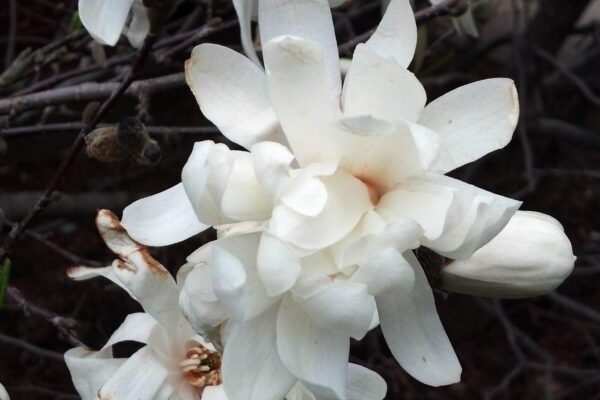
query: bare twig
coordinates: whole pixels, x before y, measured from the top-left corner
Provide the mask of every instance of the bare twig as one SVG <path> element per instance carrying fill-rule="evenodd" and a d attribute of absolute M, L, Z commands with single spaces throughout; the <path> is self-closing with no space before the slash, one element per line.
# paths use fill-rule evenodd
<path fill-rule="evenodd" d="M 64 362 L 64 356 L 60 353 L 45 349 L 30 343 L 22 339 L 16 338 L 0 333 L 0 342 L 2 342 L 14 346 L 19 347 L 33 354 L 56 361 Z"/>
<path fill-rule="evenodd" d="M 17 20 L 17 9 L 16 0 L 9 0 L 9 20 L 10 18 L 9 26 L 8 39 L 6 52 L 5 57 L 5 70 L 9 67 L 12 61 L 14 56 L 16 36 Z"/>
<path fill-rule="evenodd" d="M 2 136 L 18 136 L 37 133 L 41 133 L 60 132 L 80 130 L 84 127 L 84 124 L 79 122 L 68 122 L 64 123 L 42 124 L 37 125 L 6 128 L 2 132 Z M 189 126 L 185 127 L 181 126 L 146 126 L 148 132 L 152 135 L 167 135 L 174 134 L 197 135 L 212 135 L 220 133 L 216 127 L 208 126 Z M 96 126 L 101 127 L 113 126 L 110 124 L 99 124 Z"/>

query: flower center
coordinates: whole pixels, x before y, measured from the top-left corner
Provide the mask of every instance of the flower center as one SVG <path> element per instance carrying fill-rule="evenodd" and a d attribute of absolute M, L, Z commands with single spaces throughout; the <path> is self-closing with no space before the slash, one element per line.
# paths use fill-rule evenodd
<path fill-rule="evenodd" d="M 364 176 L 356 176 L 356 178 L 360 180 L 366 187 L 368 191 L 370 199 L 373 205 L 375 205 L 378 203 L 380 196 L 378 191 L 376 182 L 369 178 Z"/>
<path fill-rule="evenodd" d="M 199 344 L 191 348 L 187 351 L 185 359 L 180 363 L 180 367 L 188 383 L 201 389 L 207 386 L 215 386 L 222 383 L 221 370 L 221 357 L 218 352 L 211 351 Z"/>

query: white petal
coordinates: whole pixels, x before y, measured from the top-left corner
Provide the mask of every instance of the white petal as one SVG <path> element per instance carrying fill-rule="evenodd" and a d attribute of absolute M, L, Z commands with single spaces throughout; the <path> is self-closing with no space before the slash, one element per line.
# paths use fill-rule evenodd
<path fill-rule="evenodd" d="M 229 318 L 227 311 L 218 300 L 212 286 L 211 267 L 209 263 L 196 265 L 190 273 L 186 276 L 179 298 L 179 304 L 181 311 L 186 317 L 193 327 L 195 331 L 204 334 L 210 331 L 215 327 L 219 325 Z"/>
<path fill-rule="evenodd" d="M 130 399 L 128 398 L 151 399 L 159 393 L 164 393 L 167 377 L 169 373 L 168 369 L 162 363 L 150 347 L 146 346 L 138 351 L 128 358 L 103 386 L 96 395 L 100 398 Z"/>
<path fill-rule="evenodd" d="M 133 341 L 149 345 L 154 350 L 158 353 L 168 356 L 169 346 L 169 338 L 164 328 L 159 325 L 156 320 L 146 313 L 136 313 L 128 315 L 123 323 L 113 333 L 102 349 L 106 349 L 117 343 L 125 341 Z"/>
<path fill-rule="evenodd" d="M 233 0 L 233 4 L 237 14 L 239 21 L 242 45 L 247 56 L 260 68 L 263 66 L 257 56 L 252 36 L 251 23 L 253 10 L 256 6 L 257 0 Z"/>
<path fill-rule="evenodd" d="M 289 177 L 290 164 L 294 159 L 294 155 L 284 146 L 278 143 L 265 141 L 254 145 L 251 149 L 254 172 L 257 180 L 268 196 L 272 203 L 278 198 L 283 184 Z"/>
<path fill-rule="evenodd" d="M 286 35 L 293 36 L 315 42 L 323 56 L 323 64 L 321 73 L 325 74 L 325 85 L 322 89 L 329 100 L 338 99 L 341 91 L 341 77 L 339 65 L 339 59 L 336 38 L 330 9 L 327 0 L 296 0 L 292 1 L 284 0 L 260 0 L 259 5 L 260 34 L 263 47 L 266 71 L 273 71 L 272 60 L 265 50 L 266 44 L 279 37 Z M 297 78 L 293 73 L 288 76 Z M 303 60 L 296 59 L 295 64 Z"/>
<path fill-rule="evenodd" d="M 235 161 L 243 152 L 233 152 L 223 144 L 216 144 L 210 140 L 195 143 L 191 154 L 182 171 L 183 186 L 191 204 L 196 213 L 198 219 L 206 224 L 217 225 L 233 222 L 230 218 L 225 217 L 222 212 L 221 205 L 222 198 L 228 184 Z"/>
<path fill-rule="evenodd" d="M 117 42 L 122 32 L 134 0 L 79 0 L 78 6 L 79 16 L 82 23 L 94 39 L 103 44 L 114 46 Z"/>
<path fill-rule="evenodd" d="M 347 385 L 348 400 L 383 400 L 387 391 L 387 386 L 383 378 L 377 373 L 359 365 L 350 363 L 348 366 L 348 387 Z"/>
<path fill-rule="evenodd" d="M 205 387 L 203 392 L 202 395 L 202 400 L 229 400 L 222 385 L 218 385 L 220 386 L 209 386 Z"/>
<path fill-rule="evenodd" d="M 327 202 L 321 213 L 314 217 L 302 215 L 281 204 L 277 205 L 274 209 L 269 228 L 275 235 L 304 249 L 318 249 L 326 247 L 338 241 L 353 229 L 363 214 L 372 207 L 371 201 L 366 186 L 360 181 L 344 171 L 340 171 L 335 175 L 322 178 L 328 193 Z"/>
<path fill-rule="evenodd" d="M 520 206 L 521 202 L 492 193 L 449 177 L 431 174 L 427 174 L 424 179 L 455 189 L 455 199 L 449 212 L 451 217 L 447 228 L 440 238 L 433 240 L 423 239 L 424 245 L 449 258 L 456 259 L 463 259 L 469 257 L 475 251 L 488 242 L 501 231 Z"/>
<path fill-rule="evenodd" d="M 259 184 L 255 176 L 253 168 L 252 155 L 245 152 L 239 154 L 234 163 L 229 180 L 221 201 L 221 205 L 223 214 L 231 219 L 244 221 L 253 220 L 263 220 L 268 219 L 271 213 L 272 207 L 266 193 Z"/>
<path fill-rule="evenodd" d="M 289 290 L 294 284 L 301 271 L 300 261 L 291 248 L 271 234 L 264 232 L 261 238 L 257 258 L 257 264 L 258 272 L 269 296 L 277 296 Z"/>
<path fill-rule="evenodd" d="M 251 321 L 236 325 L 228 338 L 223 356 L 222 370 L 224 386 L 229 400 L 281 400 L 294 384 L 296 379 L 283 365 L 278 354 L 276 336 L 276 323 L 278 311 L 277 305 Z"/>
<path fill-rule="evenodd" d="M 147 10 L 142 1 L 140 0 L 135 0 L 132 6 L 133 18 L 126 30 L 126 35 L 131 45 L 136 48 L 141 46 L 150 29 L 150 22 L 148 18 Z"/>
<path fill-rule="evenodd" d="M 372 49 L 383 57 L 391 58 L 404 67 L 408 67 L 412 59 L 416 47 L 417 37 L 417 31 L 416 24 L 411 6 L 409 0 L 392 0 L 388 6 L 383 18 L 373 36 L 365 43 Z"/>
<path fill-rule="evenodd" d="M 251 319 L 262 313 L 277 301 L 277 297 L 269 297 L 257 271 L 256 261 L 260 237 L 259 233 L 233 236 L 218 240 L 215 244 L 212 253 L 212 278 L 214 291 L 224 306 L 236 320 L 243 321 Z"/>
<path fill-rule="evenodd" d="M 512 80 L 503 78 L 478 81 L 456 89 L 444 95 L 427 105 L 422 113 L 418 123 L 428 127 L 439 133 L 441 141 L 441 152 L 438 158 L 431 167 L 432 171 L 445 173 L 477 159 L 492 151 L 502 148 L 510 141 L 519 117 L 519 105 L 517 92 Z"/>
<path fill-rule="evenodd" d="M 81 347 L 77 347 L 69 350 L 64 354 L 65 362 L 69 370 L 75 389 L 82 399 L 93 399 L 97 397 L 98 392 L 102 385 L 109 380 L 126 360 L 121 358 L 117 359 L 113 358 L 111 349 L 95 352 Z"/>
<path fill-rule="evenodd" d="M 339 102 L 339 89 L 336 96 L 332 96 L 328 89 L 329 80 L 324 52 L 317 42 L 296 37 L 284 36 L 263 44 L 263 52 L 266 64 L 269 92 L 271 100 L 287 139 L 299 164 L 303 166 L 316 161 L 337 161 L 336 157 L 339 152 L 335 137 L 336 131 L 333 124 L 341 112 Z M 310 3 L 316 4 L 320 2 L 300 0 L 303 5 Z M 295 2 L 286 1 L 286 4 L 294 6 Z M 262 19 L 260 26 L 264 26 Z"/>
<path fill-rule="evenodd" d="M 305 385 L 317 398 L 336 399 L 346 399 L 346 366 L 348 361 L 349 345 L 349 338 L 345 335 L 340 335 L 319 327 L 290 296 L 285 296 L 282 302 L 277 321 L 277 345 L 280 357 L 285 367 Z"/>
<path fill-rule="evenodd" d="M 330 278 L 325 276 L 306 275 L 300 277 L 292 291 L 294 300 L 303 307 L 304 311 L 321 327 L 333 332 L 360 340 L 368 331 L 375 312 L 375 300 L 367 291 L 367 286 L 363 284 L 345 281 L 338 281 L 332 282 Z"/>
<path fill-rule="evenodd" d="M 124 290 L 131 296 L 135 299 L 133 295 L 125 285 L 119 279 L 114 272 L 113 266 L 110 266 L 102 268 L 96 268 L 81 266 L 77 266 L 68 269 L 67 272 L 68 277 L 77 281 L 90 279 L 102 276 L 111 281 L 120 287 Z"/>
<path fill-rule="evenodd" d="M 408 262 L 400 253 L 396 248 L 389 248 L 375 254 L 365 262 L 361 264 L 355 273 L 351 276 L 351 281 L 364 284 L 368 287 L 368 292 L 373 295 L 378 295 L 393 290 L 399 293 L 410 293 L 414 286 L 415 279 L 413 270 Z"/>
<path fill-rule="evenodd" d="M 303 215 L 313 217 L 322 212 L 327 202 L 328 194 L 326 186 L 319 177 L 313 176 L 302 171 L 293 171 L 298 172 L 283 185 L 282 192 L 280 196 L 281 202 L 291 209 Z"/>
<path fill-rule="evenodd" d="M 271 107 L 268 95 L 266 78 L 264 72 L 246 57 L 226 47 L 212 44 L 203 44 L 195 47 L 190 58 L 185 64 L 186 80 L 192 91 L 204 115 L 219 128 L 227 138 L 249 149 L 255 143 L 266 140 L 277 141 L 283 141 L 277 117 Z"/>
<path fill-rule="evenodd" d="M 208 228 L 208 226 L 198 221 L 182 184 L 178 185 L 159 193 L 132 203 L 123 210 L 122 224 L 130 236 L 138 242 L 150 246 L 163 246 L 179 242 L 199 233 Z"/>
<path fill-rule="evenodd" d="M 462 370 L 437 314 L 433 294 L 426 277 L 421 267 L 411 251 L 403 254 L 414 268 L 415 278 L 415 285 L 413 291 L 409 294 L 397 292 L 387 292 L 376 297 L 377 306 L 383 333 L 387 343 L 393 355 L 403 368 L 416 379 L 431 386 L 440 386 L 458 382 Z"/>
<path fill-rule="evenodd" d="M 368 115 L 386 120 L 395 120 L 402 119 L 410 121 L 416 121 L 425 105 L 426 95 L 424 88 L 416 77 L 404 67 L 400 65 L 393 59 L 387 59 L 374 51 L 366 45 L 359 45 L 355 50 L 351 66 L 345 80 L 342 99 L 344 114 L 348 116 L 359 115 Z"/>
<path fill-rule="evenodd" d="M 553 290 L 561 284 L 572 271 L 575 259 L 571 244 L 560 223 L 550 216 L 533 212 L 518 211 L 511 219 L 503 230 L 488 243 L 475 252 L 470 258 L 455 261 L 443 268 L 442 284 L 445 290 L 486 297 L 519 298 L 542 295 Z"/>

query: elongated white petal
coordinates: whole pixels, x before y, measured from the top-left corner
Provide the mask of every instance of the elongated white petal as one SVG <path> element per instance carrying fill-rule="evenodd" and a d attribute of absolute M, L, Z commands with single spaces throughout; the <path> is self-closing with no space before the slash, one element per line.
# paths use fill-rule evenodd
<path fill-rule="evenodd" d="M 219 128 L 227 138 L 249 149 L 255 143 L 266 140 L 277 141 L 283 141 L 277 117 L 272 109 L 268 95 L 265 73 L 247 58 L 240 54 L 226 47 L 212 44 L 203 44 L 194 48 L 191 57 L 185 64 L 186 80 L 192 91 L 204 115 Z"/>
<path fill-rule="evenodd" d="M 138 242 L 150 246 L 164 246 L 179 242 L 199 233 L 208 228 L 208 226 L 200 222 L 196 217 L 182 184 L 178 185 L 152 196 L 137 201 L 126 207 L 123 211 L 122 224 L 130 236 Z"/>
<path fill-rule="evenodd" d="M 223 385 L 219 385 L 217 386 L 208 386 L 204 388 L 202 395 L 202 400 L 232 400 L 227 397 Z M 196 396 L 198 395 L 195 393 L 193 394 Z"/>
<path fill-rule="evenodd" d="M 387 386 L 383 378 L 377 373 L 359 365 L 350 363 L 348 366 L 348 384 L 347 388 L 348 400 L 383 400 L 387 391 Z"/>
<path fill-rule="evenodd" d="M 445 173 L 477 159 L 492 151 L 502 148 L 510 141 L 519 117 L 519 105 L 517 92 L 512 79 L 498 78 L 479 81 L 458 88 L 433 101 L 425 107 L 418 122 L 439 133 L 441 141 L 441 151 L 439 156 L 429 170 L 441 173 Z"/>
<path fill-rule="evenodd" d="M 232 171 L 221 201 L 221 205 L 222 213 L 227 217 L 236 220 L 247 221 L 268 219 L 271 213 L 272 207 L 267 194 L 259 184 L 254 173 L 252 157 L 250 153 L 238 153 L 239 155 L 233 165 Z"/>
<path fill-rule="evenodd" d="M 294 384 L 296 379 L 286 368 L 282 363 L 277 350 L 276 327 L 277 316 L 279 306 L 275 305 L 258 317 L 240 324 L 236 324 L 228 338 L 223 356 L 222 370 L 224 386 L 229 400 L 281 400 Z"/>
<path fill-rule="evenodd" d="M 257 258 L 257 264 L 258 272 L 269 296 L 277 296 L 289 290 L 295 283 L 301 271 L 301 266 L 299 258 L 294 253 L 290 247 L 277 238 L 270 234 L 265 232 L 261 237 Z"/>
<path fill-rule="evenodd" d="M 467 259 L 455 261 L 443 268 L 442 284 L 445 290 L 487 297 L 512 298 L 521 298 L 541 295 L 553 290 L 561 284 L 572 271 L 575 260 L 571 244 L 560 223 L 550 216 L 534 212 L 518 211 L 499 234 Z"/>
<path fill-rule="evenodd" d="M 69 350 L 64 354 L 65 362 L 69 370 L 74 387 L 82 399 L 93 399 L 97 397 L 99 389 L 108 381 L 123 364 L 127 360 L 123 358 L 113 358 L 111 348 L 96 352 L 82 347 L 78 347 Z"/>
<path fill-rule="evenodd" d="M 149 346 L 156 352 L 167 356 L 170 349 L 169 338 L 165 329 L 159 325 L 157 321 L 147 313 L 135 313 L 128 315 L 123 323 L 113 333 L 102 349 L 107 349 L 117 343 L 125 341 L 133 341 L 145 344 Z"/>
<path fill-rule="evenodd" d="M 294 159 L 294 155 L 290 152 L 288 148 L 278 143 L 265 141 L 254 145 L 251 149 L 254 172 L 256 179 L 270 199 L 273 204 L 279 196 L 284 182 L 289 178 L 290 170 L 290 165 Z"/>
<path fill-rule="evenodd" d="M 133 297 L 133 295 L 125 285 L 118 278 L 114 272 L 113 266 L 110 266 L 102 268 L 97 268 L 81 266 L 77 266 L 68 269 L 67 272 L 68 277 L 77 281 L 90 279 L 95 278 L 101 276 L 109 280 L 117 285 L 127 292 L 131 296 Z"/>
<path fill-rule="evenodd" d="M 79 0 L 78 5 L 79 16 L 82 23 L 94 39 L 103 44 L 114 46 L 117 42 L 122 32 L 134 0 Z"/>
<path fill-rule="evenodd" d="M 501 231 L 520 206 L 521 202 L 492 193 L 449 177 L 432 174 L 428 174 L 424 178 L 431 182 L 440 184 L 455 190 L 455 198 L 450 213 L 451 217 L 446 230 L 438 239 L 432 240 L 424 239 L 422 244 L 447 257 L 454 259 L 463 259 L 472 255 L 475 251 L 488 242 Z"/>
<path fill-rule="evenodd" d="M 239 21 L 242 45 L 247 56 L 261 69 L 262 65 L 256 53 L 252 36 L 251 23 L 253 11 L 258 0 L 233 0 L 233 4 L 237 14 Z"/>
<path fill-rule="evenodd" d="M 289 296 L 285 296 L 282 302 L 277 320 L 277 345 L 279 354 L 285 367 L 305 385 L 317 398 L 336 399 L 346 399 L 346 368 L 348 360 L 349 340 L 347 336 L 337 334 L 322 328 L 313 322 L 311 317 Z"/>
<path fill-rule="evenodd" d="M 160 360 L 150 347 L 146 346 L 138 351 L 128 358 L 102 387 L 97 393 L 98 398 L 106 398 L 125 399 L 132 398 L 149 399 L 153 398 L 160 393 L 169 397 L 170 395 L 166 381 L 169 371 L 166 366 L 162 364 Z"/>
<path fill-rule="evenodd" d="M 212 282 L 215 293 L 223 305 L 236 321 L 243 321 L 251 319 L 262 313 L 277 301 L 278 297 L 269 297 L 258 273 L 256 264 L 260 233 L 254 233 L 223 238 L 216 242 L 212 251 Z"/>
<path fill-rule="evenodd" d="M 408 67 L 413 57 L 416 46 L 417 38 L 417 33 L 416 24 L 411 6 L 409 0 L 391 0 L 382 20 L 373 35 L 366 43 L 372 49 L 383 57 L 391 58 L 404 67 Z"/>
<path fill-rule="evenodd" d="M 321 327 L 341 335 L 348 335 L 359 340 L 368 332 L 375 311 L 375 300 L 367 291 L 367 286 L 361 283 L 345 281 L 338 281 L 332 282 L 330 278 L 325 276 L 305 275 L 300 278 L 292 290 L 294 300 L 301 305 L 305 312 Z M 332 307 L 333 303 L 337 306 Z"/>
<path fill-rule="evenodd" d="M 270 221 L 269 228 L 275 235 L 304 249 L 318 249 L 326 247 L 339 240 L 352 230 L 365 212 L 369 210 L 372 206 L 366 186 L 360 181 L 342 170 L 335 175 L 322 178 L 328 193 L 327 201 L 322 211 L 314 217 L 306 216 L 298 213 L 281 203 L 274 208 L 272 217 Z"/>
<path fill-rule="evenodd" d="M 0 382 L 0 400 L 10 400 L 8 393 L 2 384 Z"/>
<path fill-rule="evenodd" d="M 401 366 L 416 379 L 428 385 L 435 386 L 447 385 L 459 381 L 462 369 L 437 314 L 433 294 L 426 277 L 421 267 L 412 252 L 407 252 L 403 254 L 413 267 L 415 276 L 415 285 L 413 291 L 409 294 L 398 292 L 387 292 L 376 297 L 377 306 L 382 330 L 387 343 L 392 353 Z"/>
<path fill-rule="evenodd" d="M 316 161 L 335 161 L 339 151 L 335 138 L 336 130 L 333 124 L 341 112 L 339 102 L 339 89 L 337 96 L 332 96 L 328 89 L 329 82 L 325 54 L 317 42 L 296 37 L 286 36 L 263 43 L 263 52 L 266 64 L 269 92 L 271 101 L 288 141 L 299 164 L 303 166 Z M 312 1 L 299 0 L 301 4 L 312 3 L 317 4 L 322 0 Z M 284 2 L 292 7 L 294 2 Z M 310 24 L 309 20 L 302 23 Z M 261 19 L 261 26 L 265 25 Z"/>
<path fill-rule="evenodd" d="M 344 83 L 342 102 L 344 114 L 348 116 L 357 115 L 368 115 L 385 120 L 395 120 L 402 119 L 415 122 L 426 104 L 426 94 L 424 88 L 416 77 L 404 67 L 400 65 L 393 59 L 387 59 L 373 50 L 368 45 L 358 45 L 355 51 L 351 66 Z"/>
<path fill-rule="evenodd" d="M 414 286 L 415 279 L 413 270 L 408 262 L 396 248 L 389 248 L 373 255 L 365 262 L 361 264 L 355 273 L 351 276 L 351 281 L 364 284 L 368 287 L 368 292 L 373 295 L 378 295 L 390 291 L 395 291 L 398 293 L 410 293 Z"/>
<path fill-rule="evenodd" d="M 148 18 L 147 10 L 142 1 L 143 0 L 134 0 L 132 7 L 132 11 L 133 15 L 132 20 L 126 30 L 126 35 L 131 45 L 136 48 L 141 46 L 150 29 L 150 22 Z"/>
<path fill-rule="evenodd" d="M 286 35 L 293 36 L 315 42 L 322 55 L 322 64 L 320 73 L 325 75 L 325 86 L 321 89 L 329 100 L 339 99 L 341 88 L 341 78 L 337 45 L 331 13 L 327 0 L 260 0 L 259 5 L 260 34 L 263 47 L 266 71 L 273 71 L 272 59 L 267 53 L 265 46 L 274 39 Z M 295 64 L 301 63 L 305 61 L 296 59 Z M 298 78 L 295 74 L 290 73 L 290 77 Z"/>

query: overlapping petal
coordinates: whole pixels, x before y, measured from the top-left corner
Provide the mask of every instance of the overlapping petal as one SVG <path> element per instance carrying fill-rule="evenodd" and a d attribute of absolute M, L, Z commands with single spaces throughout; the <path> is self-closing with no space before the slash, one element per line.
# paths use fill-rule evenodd
<path fill-rule="evenodd" d="M 117 42 L 122 32 L 131 8 L 135 0 L 79 0 L 78 7 L 79 15 L 82 23 L 94 39 L 103 44 L 114 46 Z"/>
<path fill-rule="evenodd" d="M 102 385 L 109 380 L 112 375 L 122 366 L 126 359 L 122 358 L 113 358 L 111 347 L 97 352 L 86 349 L 82 347 L 77 347 L 67 351 L 64 355 L 65 362 L 71 374 L 71 379 L 76 390 L 83 399 L 92 399 L 97 397 L 98 392 Z"/>

